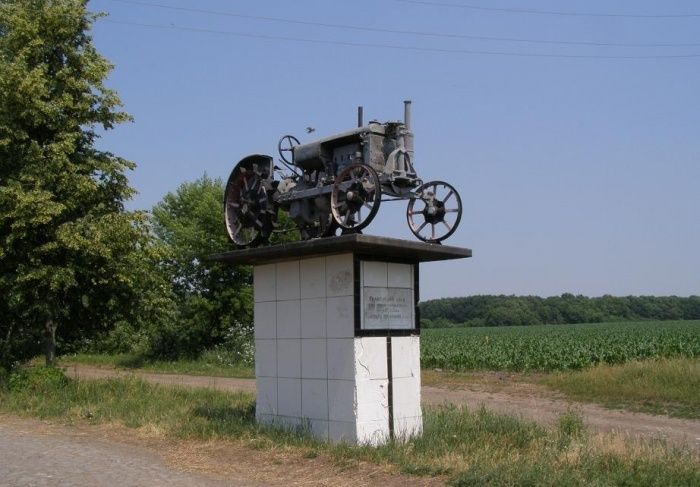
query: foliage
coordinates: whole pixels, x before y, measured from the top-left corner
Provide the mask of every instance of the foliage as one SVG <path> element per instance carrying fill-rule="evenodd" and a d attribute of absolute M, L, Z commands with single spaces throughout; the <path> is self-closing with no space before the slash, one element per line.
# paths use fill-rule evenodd
<path fill-rule="evenodd" d="M 572 438 L 580 438 L 585 433 L 586 429 L 581 415 L 573 411 L 569 411 L 559 416 L 557 423 L 558 431 L 563 437 Z"/>
<path fill-rule="evenodd" d="M 222 217 L 223 183 L 220 179 L 211 179 L 205 175 L 198 180 L 180 185 L 174 193 L 168 193 L 153 209 L 153 226 L 155 234 L 166 250 L 161 265 L 170 282 L 178 304 L 178 317 L 170 326 L 156 330 L 152 345 L 152 352 L 159 357 L 173 357 L 183 354 L 195 355 L 222 342 L 239 328 L 248 326 L 252 321 L 252 307 L 251 268 L 225 265 L 208 260 L 209 256 L 229 249 L 230 245 L 224 230 Z"/>
<path fill-rule="evenodd" d="M 51 361 L 56 342 L 68 345 L 104 334 L 122 322 L 132 322 L 142 310 L 151 310 L 151 316 L 159 316 L 160 298 L 148 272 L 149 238 L 144 215 L 124 211 L 124 203 L 133 193 L 124 174 L 135 166 L 131 162 L 95 148 L 99 128 L 107 131 L 130 117 L 119 109 L 121 100 L 103 84 L 112 67 L 95 49 L 88 32 L 97 16 L 88 13 L 83 0 L 8 0 L 0 3 L 0 220 L 0 338 L 1 358 L 5 365 L 34 354 L 43 336 L 46 345 L 47 361 Z"/>
<path fill-rule="evenodd" d="M 472 410 L 448 406 L 424 410 L 424 435 L 404 442 L 396 441 L 380 447 L 337 445 L 315 441 L 303 431 L 289 431 L 267 427 L 254 421 L 254 399 L 245 393 L 227 393 L 206 389 L 172 388 L 149 384 L 133 379 L 72 381 L 62 384 L 45 382 L 35 391 L 24 389 L 10 393 L 0 392 L 0 410 L 20 414 L 59 419 L 63 421 L 116 424 L 159 432 L 167 438 L 187 438 L 204 448 L 204 442 L 217 450 L 230 448 L 231 443 L 265 451 L 265 461 L 275 462 L 281 454 L 285 461 L 322 456 L 344 466 L 360 462 L 370 462 L 414 475 L 441 476 L 457 485 L 697 485 L 700 481 L 699 459 L 695 452 L 667 448 L 660 442 L 649 443 L 634 441 L 611 435 L 587 435 L 578 426 L 573 416 L 560 421 L 562 431 L 548 429 L 534 423 L 480 409 Z"/>
<path fill-rule="evenodd" d="M 473 326 L 515 326 L 547 324 L 591 323 L 621 321 L 700 319 L 700 296 L 681 297 L 671 296 L 666 297 L 640 296 L 615 297 L 607 295 L 593 298 L 568 294 L 545 298 L 534 296 L 479 295 L 466 297 L 434 299 L 420 303 L 422 327 Z"/>
<path fill-rule="evenodd" d="M 678 321 L 674 322 L 644 322 L 593 324 L 529 326 L 525 327 L 428 329 L 423 331 L 421 361 L 423 367 L 462 370 L 484 369 L 489 370 L 540 371 L 582 369 L 597 364 L 617 364 L 636 359 L 674 357 L 700 357 L 700 321 Z"/>
<path fill-rule="evenodd" d="M 251 361 L 252 345 L 252 269 L 248 266 L 233 266 L 212 261 L 208 257 L 232 248 L 224 228 L 222 206 L 224 195 L 224 183 L 220 178 L 213 179 L 205 175 L 195 181 L 184 183 L 173 193 L 168 193 L 153 209 L 153 229 L 166 252 L 162 266 L 170 281 L 178 302 L 178 318 L 170 326 L 156 330 L 152 351 L 157 357 L 196 356 L 206 349 L 214 349 L 221 353 L 226 351 L 231 358 L 233 353 L 241 354 L 241 361 Z M 275 234 L 273 242 L 277 243 L 297 238 L 294 232 Z M 289 227 L 289 221 L 282 214 L 281 227 Z"/>
<path fill-rule="evenodd" d="M 36 393 L 48 389 L 59 389 L 67 385 L 69 380 L 62 370 L 54 367 L 34 367 L 30 368 L 20 368 L 15 371 L 9 376 L 8 384 L 10 392 L 23 392 Z"/>

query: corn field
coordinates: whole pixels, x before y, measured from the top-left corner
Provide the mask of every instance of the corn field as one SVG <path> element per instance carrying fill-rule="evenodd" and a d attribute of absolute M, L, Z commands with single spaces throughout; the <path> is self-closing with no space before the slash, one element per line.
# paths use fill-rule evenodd
<path fill-rule="evenodd" d="M 700 320 L 684 321 L 658 321 L 561 325 L 424 329 L 422 333 L 421 358 L 423 368 L 437 368 L 455 370 L 487 370 L 544 371 L 581 369 L 601 363 L 617 364 L 632 360 L 674 357 L 700 357 Z"/>

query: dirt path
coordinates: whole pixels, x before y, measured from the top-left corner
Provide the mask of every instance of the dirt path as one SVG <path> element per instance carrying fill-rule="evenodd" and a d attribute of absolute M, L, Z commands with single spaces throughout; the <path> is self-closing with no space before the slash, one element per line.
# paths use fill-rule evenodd
<path fill-rule="evenodd" d="M 314 458 L 302 458 L 300 454 L 283 450 L 257 450 L 237 441 L 217 440 L 206 441 L 171 439 L 149 429 L 136 429 L 114 424 L 72 424 L 68 426 L 10 415 L 0 415 L 0 486 L 24 487 L 59 486 L 84 487 L 141 486 L 156 487 L 258 487 L 262 486 L 367 487 L 378 485 L 385 487 L 402 487 L 407 486 L 430 487 L 444 485 L 444 478 L 414 477 L 395 474 L 391 467 L 353 461 L 340 465 L 321 454 Z"/>
<path fill-rule="evenodd" d="M 79 487 L 124 486 L 187 487 L 251 486 L 260 484 L 238 478 L 231 477 L 226 481 L 199 474 L 180 471 L 168 466 L 162 457 L 145 447 L 132 444 L 128 445 L 85 434 L 80 429 L 60 427 L 36 421 L 2 416 L 0 422 L 0 485 L 17 487 L 56 486 L 61 485 Z"/>
<path fill-rule="evenodd" d="M 552 425 L 561 414 L 572 410 L 580 413 L 587 427 L 602 432 L 616 432 L 634 437 L 664 439 L 675 445 L 687 445 L 700 450 L 700 421 L 610 409 L 593 404 L 570 401 L 542 386 L 522 383 L 509 384 L 495 389 L 479 382 L 459 384 L 459 388 L 453 387 L 448 388 L 429 386 L 422 387 L 423 403 L 431 405 L 450 403 L 476 408 L 482 405 L 492 410 Z M 70 365 L 66 372 L 73 377 L 91 379 L 135 375 L 149 382 L 190 387 L 207 387 L 221 390 L 255 392 L 255 379 L 241 379 L 123 371 L 79 365 Z"/>

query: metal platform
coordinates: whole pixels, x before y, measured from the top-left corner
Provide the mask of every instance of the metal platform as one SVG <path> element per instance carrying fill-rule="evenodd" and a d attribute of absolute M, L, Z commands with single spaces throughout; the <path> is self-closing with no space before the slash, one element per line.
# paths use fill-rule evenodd
<path fill-rule="evenodd" d="M 468 258 L 472 256 L 472 249 L 384 237 L 366 235 L 362 234 L 350 234 L 337 237 L 322 238 L 300 241 L 279 245 L 258 247 L 227 252 L 212 255 L 208 258 L 214 261 L 236 265 L 246 265 L 267 264 L 287 260 L 291 257 L 307 257 L 347 253 L 352 253 L 415 263 Z"/>

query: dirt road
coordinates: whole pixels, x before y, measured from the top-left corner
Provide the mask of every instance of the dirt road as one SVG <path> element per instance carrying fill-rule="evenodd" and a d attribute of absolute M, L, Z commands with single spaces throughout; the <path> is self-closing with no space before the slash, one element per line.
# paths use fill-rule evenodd
<path fill-rule="evenodd" d="M 0 485 L 18 487 L 62 486 L 85 487 L 116 486 L 193 487 L 250 486 L 259 484 L 239 479 L 219 480 L 202 475 L 178 471 L 169 466 L 154 452 L 141 446 L 121 444 L 113 441 L 105 441 L 92 435 L 84 434 L 80 429 L 71 429 L 47 425 L 35 420 L 24 420 L 16 418 L 1 417 L 0 425 Z"/>
<path fill-rule="evenodd" d="M 483 405 L 491 410 L 513 415 L 551 425 L 563 413 L 572 410 L 581 414 L 586 425 L 591 429 L 604 432 L 615 432 L 634 437 L 664 439 L 675 445 L 687 445 L 700 450 L 700 421 L 610 409 L 593 404 L 569 401 L 542 386 L 521 383 L 502 386 L 495 390 L 481 383 L 464 383 L 457 387 L 446 388 L 430 386 L 422 387 L 423 403 L 431 405 L 449 403 L 477 408 Z M 255 392 L 255 380 L 230 378 L 120 371 L 79 365 L 66 368 L 68 374 L 73 377 L 88 379 L 116 377 L 134 375 L 152 383 L 190 387 L 207 387 L 221 390 Z"/>
<path fill-rule="evenodd" d="M 309 458 L 280 449 L 259 451 L 239 441 L 222 439 L 210 441 L 173 439 L 150 430 L 130 428 L 116 424 L 89 425 L 81 424 L 64 425 L 9 415 L 0 414 L 0 487 L 61 487 L 222 487 L 226 486 L 237 487 L 368 487 L 379 485 L 386 487 L 434 487 L 445 484 L 441 477 L 414 477 L 398 474 L 391 467 L 352 460 L 341 465 L 323 453 Z"/>

